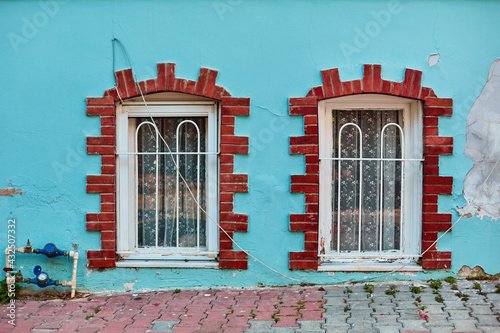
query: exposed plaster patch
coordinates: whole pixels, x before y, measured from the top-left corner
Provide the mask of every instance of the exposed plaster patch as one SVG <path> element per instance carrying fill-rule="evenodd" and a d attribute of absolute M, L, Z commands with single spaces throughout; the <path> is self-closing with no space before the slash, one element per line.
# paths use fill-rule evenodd
<path fill-rule="evenodd" d="M 474 164 L 466 176 L 464 182 L 464 194 L 467 204 L 459 210 L 460 214 L 467 217 L 477 215 L 481 218 L 485 216 L 489 216 L 496 219 L 500 218 L 500 166 L 496 166 L 499 170 L 494 170 L 482 189 L 480 193 L 478 193 L 481 186 L 492 170 L 500 155 L 500 63 L 497 59 L 490 67 L 487 81 L 479 96 L 474 103 L 467 117 L 467 131 L 464 155 L 472 159 Z"/>
<path fill-rule="evenodd" d="M 124 285 L 125 289 L 130 290 L 132 290 L 134 286 L 135 282 L 131 282 L 129 283 L 125 283 Z"/>
<path fill-rule="evenodd" d="M 485 273 L 485 272 L 482 267 L 478 266 L 473 267 L 472 269 L 468 266 L 466 265 L 462 266 L 462 267 L 457 274 L 457 276 L 462 277 L 477 279 L 478 278 L 492 278 L 492 275 Z M 498 274 L 494 276 L 497 277 Z"/>
<path fill-rule="evenodd" d="M 399 275 L 406 276 L 416 277 L 417 275 L 416 273 L 410 272 L 403 272 L 399 273 Z"/>
<path fill-rule="evenodd" d="M 438 54 L 433 54 L 429 56 L 428 61 L 428 65 L 431 66 L 435 66 L 439 61 L 439 59 L 440 55 Z"/>
<path fill-rule="evenodd" d="M 0 196 L 11 196 L 11 197 L 16 194 L 21 195 L 22 195 L 22 190 L 20 189 L 10 188 L 6 188 L 4 189 L 0 189 Z"/>

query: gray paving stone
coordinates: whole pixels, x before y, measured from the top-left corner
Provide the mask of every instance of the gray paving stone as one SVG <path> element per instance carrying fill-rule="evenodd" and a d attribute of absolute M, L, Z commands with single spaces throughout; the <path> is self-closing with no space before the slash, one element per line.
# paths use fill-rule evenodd
<path fill-rule="evenodd" d="M 453 319 L 461 319 L 465 320 L 469 319 L 473 319 L 470 314 L 470 310 L 448 310 L 450 320 Z"/>
<path fill-rule="evenodd" d="M 257 331 L 261 330 L 262 331 L 270 331 L 272 330 L 271 325 L 275 323 L 274 321 L 249 321 L 247 322 L 251 325 L 250 326 L 249 330 Z"/>
<path fill-rule="evenodd" d="M 366 293 L 360 294 L 353 294 L 355 293 L 348 294 L 348 301 L 355 300 L 365 301 L 369 302 L 369 294 L 365 292 Z"/>
<path fill-rule="evenodd" d="M 430 330 L 431 333 L 449 333 L 453 331 L 453 326 L 446 327 L 444 326 L 435 326 L 431 327 L 427 326 L 428 330 Z"/>
<path fill-rule="evenodd" d="M 151 324 L 153 324 L 153 327 L 149 330 L 146 331 L 148 332 L 170 332 L 173 330 L 173 326 L 179 323 L 179 321 L 155 321 Z"/>
<path fill-rule="evenodd" d="M 328 332 L 336 332 L 341 333 L 348 332 L 346 331 L 352 327 L 348 324 L 339 325 L 327 324 L 323 324 L 322 327 L 324 329 Z"/>
<path fill-rule="evenodd" d="M 426 329 L 426 327 L 424 325 L 425 321 L 423 320 L 415 319 L 417 320 L 408 320 L 398 319 L 398 322 L 402 324 L 404 330 L 408 330 L 425 331 Z"/>
<path fill-rule="evenodd" d="M 453 320 L 449 321 L 455 326 L 455 331 L 458 332 L 477 332 L 479 328 L 475 327 L 478 322 L 478 321 L 474 319 L 471 319 L 467 320 Z"/>
<path fill-rule="evenodd" d="M 362 319 L 369 319 L 373 315 L 373 311 L 371 310 L 358 310 L 354 309 L 349 312 L 351 318 Z"/>
<path fill-rule="evenodd" d="M 498 327 L 484 326 L 478 326 L 478 330 L 476 331 L 482 331 L 484 333 L 498 333 L 499 331 Z"/>
<path fill-rule="evenodd" d="M 471 297 L 465 302 L 467 306 L 468 305 L 484 304 L 488 304 L 485 297 L 483 296 L 474 296 L 472 297 Z"/>
<path fill-rule="evenodd" d="M 367 310 L 369 309 L 368 302 L 364 301 L 347 301 L 349 302 L 345 303 L 349 305 L 351 309 L 360 309 Z"/>
<path fill-rule="evenodd" d="M 478 326 L 491 326 L 500 327 L 500 321 L 498 320 L 498 316 L 494 315 L 473 315 L 478 321 Z"/>
<path fill-rule="evenodd" d="M 444 310 L 444 305 L 438 304 L 440 305 L 436 305 L 430 304 L 432 305 L 426 305 L 424 312 L 428 312 L 430 314 L 447 314 Z"/>
<path fill-rule="evenodd" d="M 375 306 L 370 309 L 375 310 L 374 313 L 375 314 L 382 314 L 380 313 L 387 314 L 392 314 L 396 313 L 394 309 L 394 307 L 380 306 Z"/>
<path fill-rule="evenodd" d="M 328 317 L 324 317 L 326 321 L 326 324 L 332 326 L 345 326 L 347 323 L 347 316 L 331 316 L 333 317 L 326 316 Z M 349 326 L 348 324 L 347 326 Z"/>
<path fill-rule="evenodd" d="M 273 333 L 294 333 L 296 332 L 296 328 L 290 327 L 274 327 L 272 330 Z"/>
<path fill-rule="evenodd" d="M 323 296 L 323 299 L 327 302 L 324 304 L 329 305 L 336 305 L 345 304 L 346 302 L 344 299 L 344 297 L 329 297 Z"/>
<path fill-rule="evenodd" d="M 371 328 L 367 328 L 363 327 L 364 328 L 353 328 L 347 331 L 349 333 L 378 333 L 375 329 Z"/>
<path fill-rule="evenodd" d="M 402 325 L 393 326 L 387 325 L 380 325 L 376 324 L 372 326 L 379 332 L 382 333 L 399 333 L 402 328 Z"/>
<path fill-rule="evenodd" d="M 496 303 L 500 302 L 500 294 L 496 293 L 488 293 L 486 297 L 489 302 L 498 302 Z"/>
<path fill-rule="evenodd" d="M 462 301 L 445 301 L 444 303 L 445 307 L 445 311 L 450 310 L 461 310 L 468 309 Z"/>
<path fill-rule="evenodd" d="M 346 295 L 345 290 L 346 292 L 346 288 L 327 288 L 325 289 L 326 293 L 325 296 L 336 296 L 338 297 Z"/>
<path fill-rule="evenodd" d="M 297 324 L 299 324 L 301 330 L 304 331 L 314 331 L 321 330 L 322 323 L 323 325 L 325 321 L 303 321 L 297 320 Z"/>
<path fill-rule="evenodd" d="M 396 320 L 399 319 L 399 315 L 378 315 L 373 317 L 376 321 L 376 324 L 380 326 L 380 325 L 397 326 L 403 326 Z"/>
<path fill-rule="evenodd" d="M 479 315 L 492 315 L 493 313 L 492 309 L 490 305 L 470 305 L 469 308 L 470 308 L 472 312 L 472 316 Z"/>

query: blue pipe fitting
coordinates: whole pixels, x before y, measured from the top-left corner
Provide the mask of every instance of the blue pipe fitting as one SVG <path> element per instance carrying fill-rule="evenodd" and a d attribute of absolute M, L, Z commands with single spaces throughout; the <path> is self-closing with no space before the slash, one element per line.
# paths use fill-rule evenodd
<path fill-rule="evenodd" d="M 65 256 L 68 254 L 67 251 L 62 251 L 58 249 L 57 248 L 55 244 L 51 243 L 47 243 L 44 247 L 43 249 L 37 249 L 32 252 L 45 255 L 50 258 L 60 256 L 62 255 Z"/>
<path fill-rule="evenodd" d="M 58 285 L 59 283 L 57 280 L 55 281 L 49 278 L 49 276 L 47 273 L 43 272 L 41 266 L 37 265 L 34 269 L 35 278 L 29 279 L 28 282 L 29 283 L 35 284 L 42 288 L 44 288 L 51 285 Z"/>

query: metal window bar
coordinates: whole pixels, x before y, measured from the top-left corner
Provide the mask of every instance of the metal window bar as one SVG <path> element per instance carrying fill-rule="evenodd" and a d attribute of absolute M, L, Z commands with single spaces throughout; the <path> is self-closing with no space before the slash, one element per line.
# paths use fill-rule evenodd
<path fill-rule="evenodd" d="M 380 154 L 381 158 L 380 163 L 380 223 L 380 229 L 379 252 L 382 253 L 383 249 L 383 191 L 384 171 L 383 167 L 384 159 L 384 131 L 390 126 L 394 126 L 399 129 L 400 134 L 401 150 L 401 158 L 404 159 L 405 156 L 404 134 L 402 128 L 396 123 L 389 123 L 382 127 L 381 133 L 381 137 Z M 404 217 L 403 203 L 404 193 L 404 160 L 402 160 L 401 163 L 401 171 L 400 194 L 401 198 L 400 203 L 400 238 L 399 242 L 400 250 L 400 254 L 402 254 L 403 229 Z"/>
<path fill-rule="evenodd" d="M 159 131 L 155 123 L 148 121 L 144 121 L 138 125 L 135 134 L 135 149 L 136 153 L 138 149 L 138 135 L 140 128 L 144 125 L 151 125 L 155 130 L 155 194 L 155 231 L 156 229 L 155 238 L 155 248 L 158 248 L 158 241 L 157 237 L 158 231 L 158 174 L 158 165 L 159 135 Z M 135 238 L 136 248 L 138 248 L 138 239 L 139 235 L 138 230 L 138 220 L 139 198 L 139 191 L 138 193 L 139 182 L 135 180 L 135 198 L 136 196 L 135 205 L 135 233 L 136 237 Z M 135 153 L 135 174 L 138 175 L 139 169 L 138 164 L 138 157 L 139 155 Z"/>
<path fill-rule="evenodd" d="M 384 126 L 381 131 L 380 158 L 363 158 L 363 153 L 362 130 L 356 123 L 346 123 L 340 128 L 338 138 L 338 157 L 321 157 L 320 160 L 332 160 L 337 161 L 338 167 L 338 177 L 337 208 L 337 254 L 341 255 L 340 248 L 340 225 L 341 218 L 340 209 L 341 187 L 341 161 L 360 161 L 360 176 L 359 205 L 358 222 L 359 226 L 358 233 L 358 251 L 361 252 L 362 219 L 363 177 L 363 161 L 379 161 L 381 170 L 380 187 L 380 201 L 379 224 L 380 231 L 379 234 L 379 255 L 383 254 L 383 201 L 383 161 L 398 161 L 402 163 L 401 168 L 401 187 L 400 194 L 401 198 L 400 203 L 401 216 L 400 229 L 400 243 L 399 256 L 403 256 L 403 248 L 402 244 L 403 236 L 404 212 L 403 206 L 404 196 L 404 162 L 422 162 L 424 159 L 405 158 L 405 149 L 404 132 L 400 125 L 396 123 L 389 123 Z M 342 130 L 347 126 L 353 126 L 358 130 L 359 134 L 360 158 L 355 158 L 341 157 Z M 396 126 L 400 132 L 401 138 L 401 158 L 384 158 L 384 131 L 390 126 Z M 410 257 L 415 256 L 410 254 Z"/>
<path fill-rule="evenodd" d="M 183 124 L 192 124 L 195 128 L 197 132 L 197 171 L 196 188 L 197 202 L 200 203 L 200 138 L 200 132 L 199 128 L 196 123 L 190 120 L 185 120 L 178 124 L 176 131 L 176 152 L 179 152 L 179 133 L 180 129 Z M 179 248 L 179 215 L 180 211 L 179 204 L 179 170 L 176 174 L 176 234 L 176 247 Z M 199 237 L 200 229 L 200 209 L 199 205 L 196 206 L 197 226 L 197 252 L 199 252 L 200 236 Z M 179 167 L 179 153 L 176 156 L 176 163 Z M 165 230 L 165 238 L 166 236 L 166 228 Z M 190 186 L 187 183 L 186 186 Z"/>

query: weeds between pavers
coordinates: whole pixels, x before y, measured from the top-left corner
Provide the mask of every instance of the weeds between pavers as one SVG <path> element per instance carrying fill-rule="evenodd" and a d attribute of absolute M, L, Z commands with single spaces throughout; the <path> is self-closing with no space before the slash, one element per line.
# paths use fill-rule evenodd
<path fill-rule="evenodd" d="M 372 284 L 365 284 L 363 288 L 365 292 L 372 293 L 373 293 L 374 287 Z"/>
<path fill-rule="evenodd" d="M 419 294 L 427 287 L 421 286 L 411 286 L 410 288 L 410 292 L 414 294 Z"/>
<path fill-rule="evenodd" d="M 388 295 L 396 295 L 394 294 L 398 292 L 398 290 L 397 290 L 395 285 L 390 285 L 388 290 L 385 290 L 385 294 Z"/>
<path fill-rule="evenodd" d="M 426 282 L 428 282 L 430 287 L 437 290 L 438 289 L 442 288 L 442 281 L 440 280 L 430 279 Z"/>
<path fill-rule="evenodd" d="M 452 284 L 452 285 L 456 283 L 456 278 L 452 276 L 448 276 L 450 277 L 447 277 L 444 279 L 447 283 Z"/>

